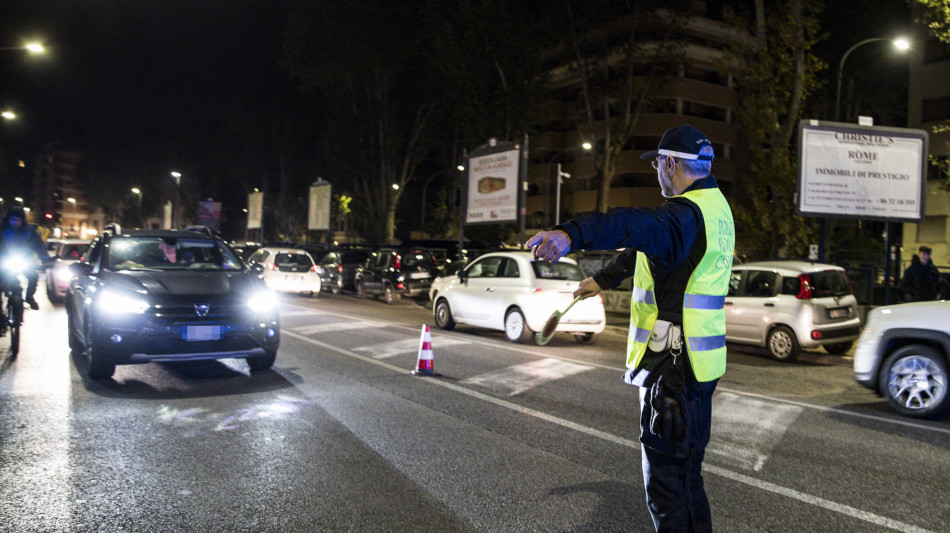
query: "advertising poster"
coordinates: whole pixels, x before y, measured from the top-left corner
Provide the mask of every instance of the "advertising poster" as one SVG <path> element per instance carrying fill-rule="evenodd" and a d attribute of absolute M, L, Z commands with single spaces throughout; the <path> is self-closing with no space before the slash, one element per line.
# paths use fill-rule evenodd
<path fill-rule="evenodd" d="M 262 226 L 263 202 L 263 192 L 256 192 L 248 194 L 248 208 L 247 229 L 260 229 Z"/>
<path fill-rule="evenodd" d="M 480 156 L 473 156 L 469 159 L 467 189 L 467 200 L 466 223 L 497 223 L 518 221 L 519 148 Z"/>
<path fill-rule="evenodd" d="M 215 232 L 221 232 L 221 203 L 209 199 L 208 201 L 199 201 L 197 212 L 197 223 L 207 227 Z"/>
<path fill-rule="evenodd" d="M 800 158 L 797 208 L 801 215 L 843 218 L 877 219 L 887 221 L 918 221 L 923 217 L 928 135 L 925 131 L 905 129 L 821 123 L 810 121 L 800 127 Z"/>
<path fill-rule="evenodd" d="M 308 230 L 330 230 L 331 201 L 331 193 L 332 187 L 330 183 L 320 181 L 313 184 L 309 189 L 308 224 Z"/>

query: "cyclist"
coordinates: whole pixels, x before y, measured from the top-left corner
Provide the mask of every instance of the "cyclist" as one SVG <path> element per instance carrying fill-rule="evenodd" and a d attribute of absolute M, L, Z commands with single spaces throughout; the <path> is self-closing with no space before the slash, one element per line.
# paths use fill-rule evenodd
<path fill-rule="evenodd" d="M 26 223 L 26 217 L 24 209 L 19 206 L 12 206 L 4 218 L 0 232 L 0 257 L 6 257 L 13 253 L 19 253 L 28 258 L 35 256 L 43 262 L 44 266 L 51 262 L 42 240 L 36 230 L 30 225 Z M 34 311 L 40 308 L 34 297 L 38 282 L 38 272 L 34 267 L 25 272 L 28 279 L 28 286 L 26 290 L 25 301 Z"/>

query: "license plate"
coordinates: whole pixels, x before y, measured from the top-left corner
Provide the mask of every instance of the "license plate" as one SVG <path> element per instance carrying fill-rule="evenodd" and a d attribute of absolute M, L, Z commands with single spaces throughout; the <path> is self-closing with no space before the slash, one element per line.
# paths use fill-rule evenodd
<path fill-rule="evenodd" d="M 413 279 L 420 279 L 429 278 L 430 276 L 428 272 L 414 272 L 409 275 Z"/>
<path fill-rule="evenodd" d="M 195 341 L 218 340 L 221 338 L 222 333 L 227 332 L 227 326 L 208 326 L 186 326 L 182 327 L 182 338 L 186 341 Z"/>
<path fill-rule="evenodd" d="M 850 316 L 850 309 L 847 307 L 838 308 L 830 309 L 828 311 L 829 318 L 846 318 Z"/>

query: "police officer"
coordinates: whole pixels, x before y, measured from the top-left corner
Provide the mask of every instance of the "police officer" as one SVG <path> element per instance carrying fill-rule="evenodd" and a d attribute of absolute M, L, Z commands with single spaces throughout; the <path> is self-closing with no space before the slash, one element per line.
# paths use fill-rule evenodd
<path fill-rule="evenodd" d="M 640 155 L 656 169 L 661 192 L 668 200 L 657 208 L 619 208 L 574 219 L 532 237 L 527 243 L 536 259 L 555 261 L 574 250 L 627 249 L 595 275 L 582 281 L 574 294 L 586 298 L 619 284 L 625 277 L 633 276 L 630 332 L 628 336 L 625 381 L 640 386 L 640 441 L 642 445 L 642 465 L 648 505 L 656 531 L 711 531 L 711 515 L 701 473 L 702 460 L 710 437 L 712 395 L 726 365 L 724 300 L 728 290 L 735 239 L 732 212 L 710 171 L 714 153 L 712 143 L 698 130 L 686 124 L 666 130 L 657 149 Z"/>
<path fill-rule="evenodd" d="M 24 208 L 17 206 L 12 206 L 4 218 L 0 235 L 0 255 L 5 256 L 14 252 L 22 253 L 26 257 L 32 259 L 34 253 L 44 264 L 49 264 L 49 258 L 42 240 L 34 228 L 27 223 Z M 25 297 L 25 302 L 36 311 L 39 307 L 34 297 L 37 288 L 38 274 L 35 268 L 31 268 L 26 273 L 28 284 Z"/>

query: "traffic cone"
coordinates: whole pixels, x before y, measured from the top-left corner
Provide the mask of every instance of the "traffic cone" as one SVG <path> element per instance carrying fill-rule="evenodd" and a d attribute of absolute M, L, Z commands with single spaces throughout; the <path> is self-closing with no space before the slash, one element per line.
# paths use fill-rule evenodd
<path fill-rule="evenodd" d="M 431 345 L 431 333 L 428 325 L 424 324 L 422 328 L 417 359 L 416 369 L 410 373 L 418 376 L 432 376 L 437 374 L 434 371 L 434 364 L 433 353 Z"/>

